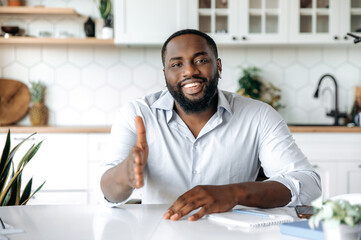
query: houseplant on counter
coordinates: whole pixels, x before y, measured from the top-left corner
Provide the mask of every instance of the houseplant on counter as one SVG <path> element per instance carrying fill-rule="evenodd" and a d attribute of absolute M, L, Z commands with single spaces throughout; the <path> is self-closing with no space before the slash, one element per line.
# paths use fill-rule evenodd
<path fill-rule="evenodd" d="M 319 223 L 322 221 L 325 240 L 360 240 L 361 220 L 361 205 L 357 204 L 351 205 L 348 201 L 339 199 L 335 200 L 328 200 L 323 203 L 322 196 L 311 203 L 314 209 L 315 214 L 310 218 L 309 222 L 310 228 L 318 227 Z"/>
<path fill-rule="evenodd" d="M 37 126 L 46 125 L 48 121 L 48 109 L 44 103 L 45 87 L 45 85 L 39 81 L 38 82 L 34 82 L 30 81 L 31 86 L 30 88 L 30 92 L 32 105 L 29 112 L 30 119 L 31 123 L 33 126 Z"/>
<path fill-rule="evenodd" d="M 285 106 L 280 103 L 281 95 L 281 90 L 276 87 L 271 83 L 266 82 L 261 80 L 259 74 L 262 71 L 257 67 L 250 67 L 246 68 L 242 68 L 242 76 L 238 79 L 239 87 L 237 93 L 243 96 L 248 97 L 265 102 L 269 104 L 277 110 Z"/>
<path fill-rule="evenodd" d="M 23 143 L 28 139 L 36 133 L 32 134 L 21 142 L 15 147 L 10 151 L 10 129 L 7 134 L 6 140 L 1 157 L 0 162 L 0 206 L 19 205 L 25 205 L 31 197 L 41 189 L 45 183 L 45 182 L 40 185 L 33 193 L 31 193 L 32 187 L 32 178 L 29 180 L 21 194 L 22 177 L 22 173 L 25 167 L 34 156 L 39 149 L 42 143 L 42 141 L 35 145 L 32 145 L 20 161 L 15 171 L 13 159 L 16 152 Z"/>

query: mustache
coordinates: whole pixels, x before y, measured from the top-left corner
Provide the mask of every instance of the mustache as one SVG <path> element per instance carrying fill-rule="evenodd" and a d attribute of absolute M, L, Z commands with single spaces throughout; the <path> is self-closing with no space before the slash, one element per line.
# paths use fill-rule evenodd
<path fill-rule="evenodd" d="M 200 77 L 196 76 L 191 76 L 193 77 L 184 78 L 186 79 L 180 80 L 182 81 L 178 83 L 178 87 L 179 86 L 183 85 L 184 82 L 192 79 L 197 79 L 202 81 L 203 82 L 207 82 L 207 78 Z"/>

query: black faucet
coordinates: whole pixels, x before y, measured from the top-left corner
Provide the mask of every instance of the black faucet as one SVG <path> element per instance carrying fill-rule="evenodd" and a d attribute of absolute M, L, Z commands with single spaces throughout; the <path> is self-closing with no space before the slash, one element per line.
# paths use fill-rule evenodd
<path fill-rule="evenodd" d="M 334 124 L 335 126 L 339 126 L 339 118 L 343 118 L 347 117 L 347 114 L 345 113 L 339 112 L 338 105 L 338 87 L 336 79 L 330 74 L 326 74 L 322 76 L 319 81 L 318 84 L 316 91 L 314 95 L 315 98 L 318 98 L 319 94 L 319 90 L 322 82 L 324 78 L 328 77 L 332 79 L 334 83 L 335 87 L 334 105 L 334 109 L 327 113 L 326 115 L 332 117 L 334 117 Z"/>

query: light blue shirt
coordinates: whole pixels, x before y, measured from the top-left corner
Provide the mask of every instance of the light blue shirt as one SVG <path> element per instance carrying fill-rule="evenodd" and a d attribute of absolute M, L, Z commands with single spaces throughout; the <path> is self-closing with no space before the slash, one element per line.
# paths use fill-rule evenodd
<path fill-rule="evenodd" d="M 174 110 L 174 99 L 168 91 L 164 90 L 129 103 L 118 112 L 111 131 L 109 154 L 103 172 L 125 160 L 136 141 L 136 132 L 134 120 L 137 115 L 142 116 L 145 126 L 149 152 L 145 173 L 144 186 L 142 190 L 142 203 L 172 203 L 181 195 L 197 185 L 219 185 L 255 181 L 261 165 L 269 180 L 277 181 L 285 185 L 292 192 L 292 199 L 288 206 L 308 204 L 321 194 L 320 178 L 313 170 L 307 159 L 297 146 L 284 120 L 273 108 L 266 104 L 252 99 L 246 98 L 234 93 L 218 90 L 218 104 L 217 111 L 209 120 L 196 138 Z"/>

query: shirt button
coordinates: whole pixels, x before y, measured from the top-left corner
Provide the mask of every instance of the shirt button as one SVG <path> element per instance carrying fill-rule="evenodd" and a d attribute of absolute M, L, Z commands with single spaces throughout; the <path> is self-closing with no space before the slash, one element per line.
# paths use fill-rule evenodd
<path fill-rule="evenodd" d="M 197 174 L 197 171 L 195 170 L 192 171 L 193 174 Z"/>

